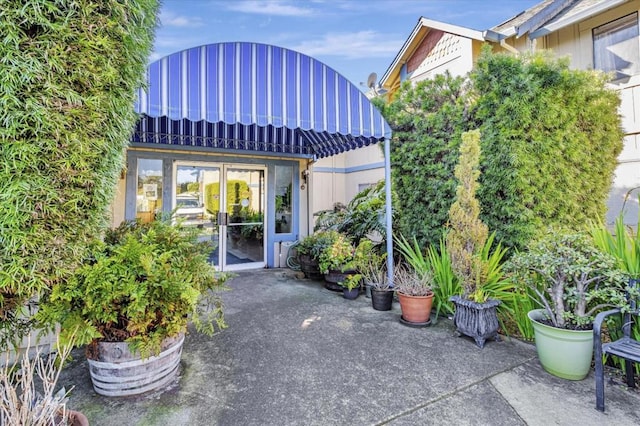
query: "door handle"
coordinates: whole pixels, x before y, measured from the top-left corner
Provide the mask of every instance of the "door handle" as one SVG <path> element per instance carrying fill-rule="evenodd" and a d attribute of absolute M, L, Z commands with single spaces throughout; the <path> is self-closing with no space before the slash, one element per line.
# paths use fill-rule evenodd
<path fill-rule="evenodd" d="M 218 212 L 217 217 L 217 221 L 219 226 L 224 226 L 228 225 L 228 213 L 224 212 Z"/>

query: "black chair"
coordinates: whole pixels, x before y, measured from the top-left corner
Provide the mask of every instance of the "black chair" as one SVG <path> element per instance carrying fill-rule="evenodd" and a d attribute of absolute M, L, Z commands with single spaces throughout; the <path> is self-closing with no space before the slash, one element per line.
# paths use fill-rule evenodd
<path fill-rule="evenodd" d="M 603 355 L 612 355 L 624 359 L 626 375 L 626 382 L 629 387 L 635 387 L 634 374 L 634 367 L 633 363 L 640 363 L 640 342 L 631 338 L 632 318 L 640 316 L 640 312 L 637 308 L 636 297 L 635 295 L 628 294 L 630 311 L 623 314 L 622 331 L 622 338 L 608 343 L 603 343 L 601 331 L 604 320 L 609 316 L 623 313 L 620 308 L 600 313 L 596 316 L 593 326 L 594 338 L 595 371 L 596 389 L 596 409 L 600 411 L 604 412 L 604 376 Z M 634 279 L 630 281 L 630 287 L 635 288 L 640 284 L 640 280 Z"/>

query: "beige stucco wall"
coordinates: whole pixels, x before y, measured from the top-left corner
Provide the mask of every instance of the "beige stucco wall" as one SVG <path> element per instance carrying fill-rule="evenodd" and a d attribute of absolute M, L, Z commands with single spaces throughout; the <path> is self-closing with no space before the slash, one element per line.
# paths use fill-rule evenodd
<path fill-rule="evenodd" d="M 348 201 L 345 195 L 345 173 L 340 171 L 345 169 L 346 158 L 346 154 L 338 155 L 321 159 L 314 163 L 311 168 L 313 175 L 311 190 L 311 209 L 312 213 L 333 208 L 333 205 L 338 202 L 345 203 Z M 315 169 L 321 169 L 326 171 L 318 171 Z"/>
<path fill-rule="evenodd" d="M 320 160 L 313 164 L 313 212 L 331 209 L 337 201 L 346 205 L 358 192 L 361 185 L 374 184 L 384 179 L 384 158 L 380 145 L 376 144 Z"/>
<path fill-rule="evenodd" d="M 416 82 L 432 78 L 436 75 L 449 71 L 454 76 L 464 76 L 473 68 L 473 41 L 467 38 L 451 34 L 445 34 L 442 40 L 438 43 L 433 51 L 425 57 L 420 65 L 411 75 L 410 80 Z"/>

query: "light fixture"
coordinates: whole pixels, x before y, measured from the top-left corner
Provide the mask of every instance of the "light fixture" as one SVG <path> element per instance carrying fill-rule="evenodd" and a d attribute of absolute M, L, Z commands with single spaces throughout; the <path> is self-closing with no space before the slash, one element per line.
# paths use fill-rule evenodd
<path fill-rule="evenodd" d="M 310 174 L 310 170 L 306 169 L 301 172 L 301 179 L 303 183 L 301 185 L 301 190 L 304 190 L 306 187 L 308 183 L 308 178 Z"/>

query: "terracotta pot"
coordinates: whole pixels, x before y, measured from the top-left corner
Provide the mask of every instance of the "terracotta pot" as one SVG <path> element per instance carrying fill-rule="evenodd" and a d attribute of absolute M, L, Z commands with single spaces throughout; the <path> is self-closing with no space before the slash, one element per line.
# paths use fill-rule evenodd
<path fill-rule="evenodd" d="M 406 322 L 413 323 L 425 323 L 429 320 L 434 296 L 433 292 L 425 296 L 412 296 L 398 292 L 398 299 L 401 307 L 402 317 Z"/>
<path fill-rule="evenodd" d="M 87 417 L 81 412 L 69 409 L 65 409 L 65 413 L 67 417 L 66 421 L 63 420 L 63 414 L 62 410 L 58 411 L 58 412 L 53 423 L 55 425 L 79 426 L 89 426 L 89 422 Z"/>

